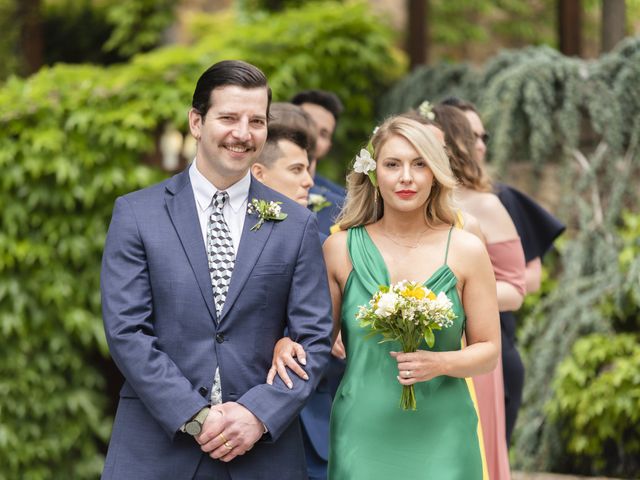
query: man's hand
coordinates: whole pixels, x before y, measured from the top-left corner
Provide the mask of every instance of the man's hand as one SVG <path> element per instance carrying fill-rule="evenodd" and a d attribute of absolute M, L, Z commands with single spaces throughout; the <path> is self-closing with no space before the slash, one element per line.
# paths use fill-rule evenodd
<path fill-rule="evenodd" d="M 212 407 L 204 423 L 202 432 L 196 437 L 196 441 L 200 444 L 203 451 L 209 454 L 211 458 L 228 462 L 237 456 L 245 454 L 263 436 L 264 426 L 256 416 L 243 406 L 235 402 L 227 402 Z"/>

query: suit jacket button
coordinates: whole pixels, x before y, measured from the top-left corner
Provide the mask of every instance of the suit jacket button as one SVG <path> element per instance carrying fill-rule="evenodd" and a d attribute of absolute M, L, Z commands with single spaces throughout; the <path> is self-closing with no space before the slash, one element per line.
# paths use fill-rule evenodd
<path fill-rule="evenodd" d="M 221 333 L 217 333 L 215 339 L 216 337 L 216 341 L 221 344 L 222 343 L 225 341 L 224 335 Z"/>
<path fill-rule="evenodd" d="M 198 391 L 201 395 L 201 396 L 206 397 L 207 393 L 208 393 L 208 389 L 205 387 L 200 387 Z"/>

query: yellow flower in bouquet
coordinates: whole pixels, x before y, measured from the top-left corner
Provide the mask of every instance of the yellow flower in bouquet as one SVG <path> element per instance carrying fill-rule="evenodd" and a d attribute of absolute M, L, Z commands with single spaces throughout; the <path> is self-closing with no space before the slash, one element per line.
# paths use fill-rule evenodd
<path fill-rule="evenodd" d="M 434 331 L 451 326 L 456 316 L 452 309 L 452 303 L 444 292 L 437 294 L 419 283 L 404 280 L 390 286 L 382 286 L 373 296 L 369 302 L 368 306 L 360 306 L 356 317 L 362 327 L 370 329 L 368 337 L 380 334 L 383 338 L 379 343 L 391 341 L 399 341 L 404 353 L 415 352 L 424 340 L 429 347 L 433 347 L 435 343 L 435 336 Z M 414 386 L 403 386 L 401 401 L 401 408 L 406 409 L 416 410 L 416 404 Z"/>

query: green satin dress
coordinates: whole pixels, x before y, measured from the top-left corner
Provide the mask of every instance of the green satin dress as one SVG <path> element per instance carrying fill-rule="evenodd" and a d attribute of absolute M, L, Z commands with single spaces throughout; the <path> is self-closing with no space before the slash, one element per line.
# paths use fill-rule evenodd
<path fill-rule="evenodd" d="M 401 387 L 396 378 L 398 371 L 396 361 L 389 355 L 389 351 L 401 351 L 399 343 L 393 342 L 379 344 L 377 337 L 365 339 L 366 332 L 355 318 L 359 305 L 365 305 L 380 286 L 391 284 L 383 258 L 363 226 L 349 229 L 347 244 L 353 267 L 346 284 L 342 304 L 342 336 L 347 352 L 347 367 L 332 407 L 330 435 L 329 480 L 458 480 L 483 479 L 483 468 L 477 432 L 478 420 L 465 379 L 442 376 L 415 385 L 417 411 L 405 411 L 400 408 Z M 446 251 L 437 253 L 443 256 L 444 262 L 424 284 L 436 293 L 444 291 L 451 300 L 457 317 L 451 327 L 436 332 L 435 351 L 460 350 L 465 317 L 456 287 L 457 279 L 447 264 L 448 241 Z M 420 349 L 428 349 L 425 343 Z"/>

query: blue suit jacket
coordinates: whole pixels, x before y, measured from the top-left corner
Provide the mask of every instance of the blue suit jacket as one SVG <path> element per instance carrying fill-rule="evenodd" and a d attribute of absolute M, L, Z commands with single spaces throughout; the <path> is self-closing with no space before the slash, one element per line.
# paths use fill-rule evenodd
<path fill-rule="evenodd" d="M 267 221 L 258 231 L 249 231 L 257 221 L 256 215 L 247 215 L 226 302 L 219 318 L 216 317 L 206 252 L 187 170 L 162 183 L 117 199 L 105 246 L 101 278 L 103 318 L 111 354 L 126 380 L 122 390 L 102 478 L 124 480 L 191 479 L 202 453 L 194 439 L 178 429 L 206 404 L 216 367 L 220 367 L 223 401 L 236 401 L 252 411 L 270 430 L 249 452 L 227 464 L 233 479 L 305 479 L 304 455 L 297 415 L 312 392 L 329 357 L 331 322 L 329 293 L 314 214 L 251 178 L 249 198 L 280 201 L 288 217 L 282 222 Z M 285 330 L 308 351 L 307 369 L 311 382 L 297 382 L 291 391 L 278 379 L 272 387 L 265 383 L 275 343 Z"/>
<path fill-rule="evenodd" d="M 315 186 L 311 188 L 310 193 L 313 193 L 322 195 L 332 204 L 317 212 L 318 230 L 326 236 L 330 235 L 330 229 L 335 223 L 335 221 L 344 203 L 345 197 L 337 194 L 325 188 Z"/>
<path fill-rule="evenodd" d="M 322 191 L 322 190 L 326 190 L 330 191 L 339 197 L 343 199 L 346 195 L 346 191 L 344 187 L 330 180 L 323 176 L 316 174 L 314 177 L 314 181 L 315 187 Z"/>

